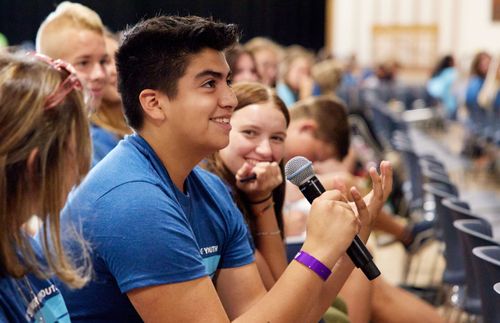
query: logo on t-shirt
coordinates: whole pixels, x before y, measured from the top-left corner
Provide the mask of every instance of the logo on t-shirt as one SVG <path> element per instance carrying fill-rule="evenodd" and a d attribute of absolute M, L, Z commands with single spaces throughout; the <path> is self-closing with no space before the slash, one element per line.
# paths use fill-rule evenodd
<path fill-rule="evenodd" d="M 203 262 L 207 271 L 207 274 L 212 278 L 216 271 L 217 270 L 220 259 L 220 255 L 218 253 L 218 245 L 216 245 L 212 246 L 204 247 L 200 248 L 200 253 L 203 259 Z"/>
<path fill-rule="evenodd" d="M 35 321 L 36 322 L 62 322 L 60 323 L 70 322 L 68 312 L 62 296 L 57 289 L 54 284 L 40 290 L 30 302 L 26 311 L 26 317 L 29 322 Z"/>

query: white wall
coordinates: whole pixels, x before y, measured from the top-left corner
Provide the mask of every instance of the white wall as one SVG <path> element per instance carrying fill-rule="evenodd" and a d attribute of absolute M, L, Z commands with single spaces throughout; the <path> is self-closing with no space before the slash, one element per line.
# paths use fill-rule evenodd
<path fill-rule="evenodd" d="M 492 10 L 491 1 L 485 0 L 476 1 L 472 0 L 461 0 L 459 13 L 461 22 L 459 26 L 460 35 L 458 45 L 457 43 L 459 53 L 469 53 L 484 49 L 496 54 L 500 54 L 500 22 L 492 22 Z"/>
<path fill-rule="evenodd" d="M 337 57 L 346 57 L 354 53 L 361 64 L 371 64 L 373 51 L 372 36 L 372 28 L 373 24 L 384 25 L 436 25 L 438 29 L 436 49 L 438 55 L 452 53 L 459 58 L 469 58 L 476 52 L 480 50 L 486 50 L 494 54 L 500 54 L 500 22 L 492 22 L 492 7 L 491 0 L 329 0 L 334 1 L 333 12 L 333 30 L 332 34 L 333 52 Z"/>

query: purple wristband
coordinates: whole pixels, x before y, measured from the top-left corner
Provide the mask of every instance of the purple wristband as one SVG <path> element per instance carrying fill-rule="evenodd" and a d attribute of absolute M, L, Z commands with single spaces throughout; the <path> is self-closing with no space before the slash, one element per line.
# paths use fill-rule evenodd
<path fill-rule="evenodd" d="M 331 273 L 331 270 L 327 267 L 321 262 L 311 255 L 306 252 L 301 250 L 295 255 L 294 259 L 305 266 L 309 268 L 313 271 L 325 281 L 327 280 Z"/>

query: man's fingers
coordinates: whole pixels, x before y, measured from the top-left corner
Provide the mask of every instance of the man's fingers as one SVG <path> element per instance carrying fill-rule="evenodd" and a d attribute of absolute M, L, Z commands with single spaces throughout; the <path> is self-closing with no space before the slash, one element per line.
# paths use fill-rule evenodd
<path fill-rule="evenodd" d="M 374 166 L 369 169 L 369 173 L 372 181 L 372 188 L 373 194 L 372 198 L 379 199 L 383 199 L 383 188 L 382 179 L 377 172 L 377 171 Z"/>
<path fill-rule="evenodd" d="M 369 219 L 369 212 L 368 208 L 359 191 L 354 187 L 352 187 L 350 191 L 352 196 L 353 196 L 354 202 L 356 206 L 360 219 L 365 219 L 365 218 Z"/>
<path fill-rule="evenodd" d="M 380 166 L 382 177 L 382 181 L 384 200 L 388 197 L 392 190 L 393 180 L 393 171 L 391 163 L 388 161 L 382 161 Z"/>

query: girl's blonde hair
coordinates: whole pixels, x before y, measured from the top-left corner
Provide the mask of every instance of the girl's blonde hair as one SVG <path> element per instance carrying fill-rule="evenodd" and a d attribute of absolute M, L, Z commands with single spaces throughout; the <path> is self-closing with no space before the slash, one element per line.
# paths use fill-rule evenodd
<path fill-rule="evenodd" d="M 60 232 L 60 211 L 64 204 L 67 192 L 72 184 L 67 179 L 69 172 L 74 172 L 78 183 L 89 170 L 91 151 L 87 115 L 81 93 L 73 89 L 55 106 L 47 108 L 47 99 L 53 96 L 69 74 L 35 58 L 19 54 L 0 53 L 0 143 L 0 274 L 18 278 L 32 272 L 43 279 L 54 273 L 64 282 L 73 287 L 83 286 L 88 276 L 75 267 L 63 251 Z M 21 228 L 34 211 L 45 224 L 40 234 L 41 242 L 47 265 L 42 265 L 37 259 L 30 243 L 30 238 Z"/>
<path fill-rule="evenodd" d="M 104 26 L 101 19 L 97 13 L 91 9 L 81 4 L 65 1 L 57 6 L 56 10 L 49 14 L 39 27 L 36 37 L 36 50 L 40 52 L 55 58 L 59 58 L 59 52 L 64 45 L 61 41 L 61 34 L 69 29 L 86 30 L 94 32 L 104 36 Z"/>

